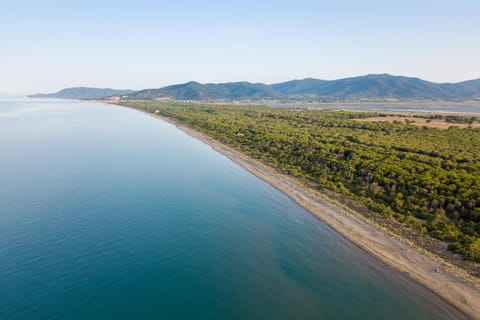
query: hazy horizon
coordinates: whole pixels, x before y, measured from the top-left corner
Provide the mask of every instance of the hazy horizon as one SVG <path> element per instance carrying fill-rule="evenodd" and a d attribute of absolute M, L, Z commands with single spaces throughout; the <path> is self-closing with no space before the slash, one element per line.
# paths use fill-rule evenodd
<path fill-rule="evenodd" d="M 371 74 L 385 73 L 419 78 L 434 82 L 457 82 L 480 78 L 480 66 L 477 62 L 480 46 L 476 40 L 480 24 L 476 16 L 480 9 L 480 3 L 473 1 L 460 1 L 455 3 L 417 2 L 410 0 L 395 4 L 378 1 L 322 3 L 315 1 L 298 1 L 294 3 L 279 1 L 247 1 L 228 3 L 218 1 L 196 2 L 186 0 L 168 3 L 150 1 L 124 2 L 103 1 L 99 3 L 89 0 L 78 3 L 20 1 L 4 4 L 4 16 L 0 22 L 0 27 L 5 31 L 0 36 L 2 47 L 0 54 L 0 93 L 24 93 L 55 92 L 66 87 L 92 87 L 130 89 L 158 88 L 167 85 L 192 81 L 209 83 L 242 81 L 272 83 L 312 77 L 327 80 Z"/>
<path fill-rule="evenodd" d="M 193 79 L 181 83 L 177 82 L 175 83 L 171 83 L 156 87 L 135 88 L 98 87 L 87 85 L 81 85 L 69 87 L 65 87 L 59 88 L 50 92 L 0 92 L 0 96 L 9 96 L 9 97 L 26 95 L 33 94 L 51 93 L 55 93 L 64 89 L 73 88 L 79 88 L 83 87 L 88 88 L 111 89 L 126 90 L 132 90 L 137 91 L 147 89 L 156 89 L 165 86 L 177 85 L 182 84 L 189 82 L 198 82 L 204 84 L 213 84 L 226 83 L 224 82 L 201 82 Z M 286 82 L 294 80 L 303 80 L 308 78 L 297 78 L 295 79 L 288 79 L 283 81 L 268 83 L 264 83 L 269 85 L 277 83 Z M 373 74 L 364 74 L 360 75 L 355 75 L 344 77 L 347 78 L 358 77 L 365 76 Z M 466 81 L 480 79 L 479 77 L 474 79 L 467 79 L 456 82 L 455 83 Z M 246 80 L 239 80 L 231 82 L 240 82 L 247 81 L 253 83 L 260 83 Z M 331 79 L 327 79 L 315 78 L 321 80 L 328 80 L 326 81 L 335 80 L 341 79 L 343 78 Z M 396 76 L 409 77 L 408 75 L 391 75 Z M 436 84 L 441 82 L 430 81 Z M 455 82 L 442 82 L 445 83 L 453 83 Z M 425 79 L 420 79 L 423 80 L 429 81 Z M 379 75 L 378 73 L 374 75 Z"/>

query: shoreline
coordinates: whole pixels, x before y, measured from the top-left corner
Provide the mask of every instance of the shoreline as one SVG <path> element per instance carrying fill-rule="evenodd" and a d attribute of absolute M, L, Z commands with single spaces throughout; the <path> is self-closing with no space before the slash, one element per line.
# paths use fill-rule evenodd
<path fill-rule="evenodd" d="M 190 136 L 206 144 L 243 168 L 272 186 L 290 198 L 294 202 L 319 219 L 340 235 L 351 242 L 374 258 L 420 284 L 468 317 L 474 319 L 480 319 L 480 280 L 470 275 L 462 269 L 452 265 L 443 259 L 417 247 L 407 240 L 391 235 L 388 231 L 346 206 L 305 185 L 298 179 L 278 172 L 265 164 L 213 139 L 206 135 L 166 117 L 137 109 L 131 108 L 172 124 Z"/>

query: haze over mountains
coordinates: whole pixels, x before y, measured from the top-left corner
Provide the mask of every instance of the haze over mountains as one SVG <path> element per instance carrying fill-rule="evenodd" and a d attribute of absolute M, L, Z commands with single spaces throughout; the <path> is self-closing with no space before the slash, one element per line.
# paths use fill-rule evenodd
<path fill-rule="evenodd" d="M 45 94 L 36 94 L 27 96 L 30 98 L 52 98 L 75 99 L 99 99 L 111 96 L 118 95 L 123 95 L 135 92 L 132 90 L 122 90 L 107 88 L 101 88 L 79 87 L 75 87 L 73 88 L 67 88 L 59 91 L 55 93 Z"/>
<path fill-rule="evenodd" d="M 139 100 L 165 99 L 206 101 L 213 100 L 273 100 L 284 99 L 291 100 L 302 99 L 325 100 L 357 100 L 361 99 L 384 100 L 390 99 L 399 100 L 473 100 L 480 99 L 480 79 L 473 80 L 456 83 L 435 83 L 416 78 L 390 75 L 386 74 L 373 74 L 371 75 L 361 76 L 328 81 L 310 78 L 279 83 L 269 85 L 260 83 L 240 82 L 202 84 L 194 81 L 183 84 L 178 84 L 155 89 L 147 89 L 129 93 L 127 92 L 115 93 L 103 96 L 121 95 L 124 99 Z M 58 97 L 77 98 L 66 94 L 68 89 L 47 97 Z M 102 98 L 100 94 L 93 97 L 84 92 L 83 98 Z"/>

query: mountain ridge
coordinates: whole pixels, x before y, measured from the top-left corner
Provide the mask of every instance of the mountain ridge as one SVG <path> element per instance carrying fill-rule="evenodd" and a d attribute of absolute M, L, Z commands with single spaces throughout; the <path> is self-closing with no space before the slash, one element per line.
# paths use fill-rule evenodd
<path fill-rule="evenodd" d="M 439 83 L 427 81 L 416 77 L 399 76 L 387 74 L 367 74 L 367 75 L 343 78 L 334 80 L 325 80 L 310 78 L 292 80 L 273 84 L 253 83 L 245 81 L 218 83 L 202 83 L 194 81 L 166 86 L 159 88 L 145 89 L 137 91 L 127 90 L 106 89 L 83 87 L 67 88 L 52 94 L 43 94 L 31 95 L 28 97 L 83 99 L 100 99 L 118 96 L 127 100 L 150 100 L 161 99 L 199 101 L 244 101 L 267 100 L 316 100 L 320 101 L 339 100 L 434 100 L 457 101 L 480 100 L 480 78 L 454 83 Z"/>
<path fill-rule="evenodd" d="M 243 82 L 211 83 L 204 84 L 193 81 L 182 84 L 177 84 L 155 89 L 141 90 L 127 95 L 127 99 L 138 100 L 166 99 L 179 100 L 239 100 L 310 99 L 333 99 L 338 100 L 381 99 L 406 100 L 410 99 L 429 100 L 463 100 L 480 99 L 480 79 L 469 80 L 456 83 L 439 83 L 431 82 L 414 77 L 396 76 L 388 74 L 370 74 L 362 76 L 351 77 L 334 80 L 324 80 L 312 78 L 308 78 L 271 84 Z"/>

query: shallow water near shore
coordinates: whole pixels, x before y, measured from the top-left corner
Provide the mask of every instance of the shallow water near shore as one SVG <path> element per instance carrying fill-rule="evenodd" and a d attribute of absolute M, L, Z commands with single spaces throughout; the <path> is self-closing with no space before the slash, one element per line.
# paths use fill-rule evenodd
<path fill-rule="evenodd" d="M 32 99 L 0 101 L 0 220 L 0 319 L 359 319 L 461 319 L 462 315 L 426 289 L 371 258 L 275 189 L 204 144 L 167 123 L 131 109 L 89 102 Z"/>

